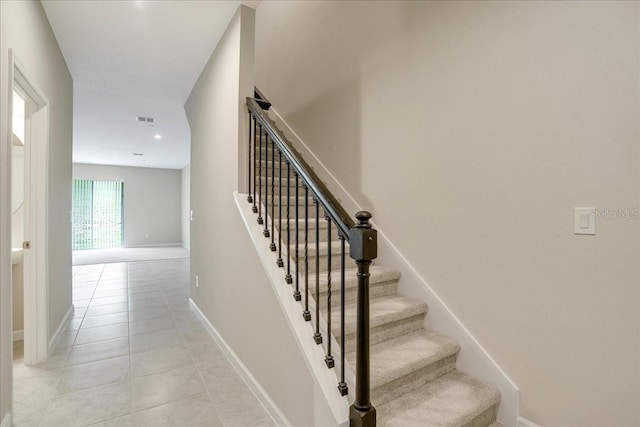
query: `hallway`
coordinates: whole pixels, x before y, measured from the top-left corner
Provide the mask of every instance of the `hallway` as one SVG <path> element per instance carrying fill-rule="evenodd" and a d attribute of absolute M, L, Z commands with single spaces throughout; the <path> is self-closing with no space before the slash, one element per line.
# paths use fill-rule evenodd
<path fill-rule="evenodd" d="M 189 259 L 163 260 L 78 266 L 73 267 L 73 292 L 75 312 L 49 361 L 42 365 L 27 368 L 20 359 L 14 359 L 15 427 L 78 426 L 272 426 L 273 421 L 234 369 L 190 308 L 188 299 Z"/>

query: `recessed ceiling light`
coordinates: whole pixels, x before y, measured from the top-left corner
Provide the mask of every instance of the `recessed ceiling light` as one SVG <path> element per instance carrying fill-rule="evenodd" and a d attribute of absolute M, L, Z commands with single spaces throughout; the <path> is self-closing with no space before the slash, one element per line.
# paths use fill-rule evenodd
<path fill-rule="evenodd" d="M 159 140 L 163 137 L 159 134 L 155 134 L 154 137 L 156 140 Z"/>

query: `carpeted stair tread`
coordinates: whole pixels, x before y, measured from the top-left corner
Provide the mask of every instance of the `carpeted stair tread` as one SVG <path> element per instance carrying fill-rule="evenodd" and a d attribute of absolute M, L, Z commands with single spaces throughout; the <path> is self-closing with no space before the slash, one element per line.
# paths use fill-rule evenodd
<path fill-rule="evenodd" d="M 325 241 L 318 242 L 318 248 L 320 257 L 328 255 L 329 245 L 331 248 L 331 255 L 335 257 L 340 256 L 341 252 L 341 242 L 339 241 L 333 240 L 329 242 Z M 315 240 L 313 243 L 309 243 L 307 252 L 309 257 L 316 255 L 316 245 Z M 305 243 L 299 243 L 298 245 L 299 257 L 304 258 L 304 251 Z M 348 260 L 352 260 L 349 256 L 349 247 L 348 243 L 345 243 L 345 258 Z M 292 245 L 292 253 L 296 252 L 295 251 L 295 245 Z M 327 226 L 322 227 L 322 222 L 319 229 L 321 230 Z M 315 235 L 315 225 L 313 228 Z"/>
<path fill-rule="evenodd" d="M 374 328 L 413 317 L 426 314 L 428 307 L 426 303 L 418 300 L 395 295 L 374 299 L 370 301 L 370 329 Z M 345 306 L 345 332 L 346 336 L 356 333 L 356 322 L 357 304 L 353 303 Z M 336 331 L 336 335 L 339 336 L 339 331 Z"/>
<path fill-rule="evenodd" d="M 373 286 L 380 283 L 394 282 L 400 279 L 400 272 L 396 270 L 380 265 L 370 265 L 370 285 Z M 357 268 L 345 268 L 345 289 L 355 288 L 357 284 Z M 340 271 L 333 272 L 331 277 L 332 289 L 336 298 L 339 298 L 340 284 Z M 327 291 L 328 277 L 326 274 L 320 276 L 319 284 L 320 292 L 323 293 Z M 345 257 L 349 257 L 347 253 Z"/>
<path fill-rule="evenodd" d="M 258 180 L 258 186 L 265 187 L 265 182 L 268 187 L 268 193 L 270 198 L 271 190 L 271 169 L 269 169 L 269 175 L 265 176 L 266 172 L 263 168 L 261 179 Z M 286 176 L 283 176 L 282 181 L 283 192 L 283 196 L 285 196 L 287 184 L 291 187 L 290 193 L 295 193 L 295 179 L 287 179 Z M 279 177 L 276 172 L 273 180 L 275 193 L 275 197 L 277 198 L 280 181 Z M 304 189 L 303 185 L 302 180 L 298 180 L 299 196 L 304 194 Z M 311 191 L 309 189 L 309 195 L 311 195 Z M 264 191 L 263 196 L 264 198 Z"/>
<path fill-rule="evenodd" d="M 373 389 L 408 375 L 449 356 L 456 355 L 459 350 L 459 344 L 453 339 L 426 330 L 422 330 L 403 335 L 397 338 L 385 341 L 371 346 L 370 355 L 371 389 Z M 355 352 L 351 352 L 346 356 L 351 366 L 355 366 Z"/>
<path fill-rule="evenodd" d="M 295 203 L 295 194 L 292 188 L 290 199 L 289 197 L 289 204 L 291 209 L 292 215 L 294 215 Z M 305 198 L 303 192 L 300 192 L 298 199 L 298 208 L 304 208 L 305 204 Z M 315 212 L 314 208 L 313 200 L 311 196 L 308 197 L 309 215 Z M 284 209 L 287 205 L 286 188 L 283 187 L 282 204 Z M 280 202 L 276 189 L 276 193 L 274 198 L 274 202 L 277 206 Z M 262 202 L 264 205 L 266 195 L 264 193 L 262 196 Z M 268 200 L 270 206 L 271 204 L 270 192 L 269 194 L 269 198 Z M 259 199 L 258 194 L 255 198 Z M 300 212 L 303 214 L 303 211 Z"/>
<path fill-rule="evenodd" d="M 500 401 L 500 394 L 496 389 L 457 371 L 454 371 L 376 408 L 378 417 L 378 425 L 388 427 L 443 427 L 466 426 L 472 427 L 489 425 L 495 422 L 496 407 Z"/>

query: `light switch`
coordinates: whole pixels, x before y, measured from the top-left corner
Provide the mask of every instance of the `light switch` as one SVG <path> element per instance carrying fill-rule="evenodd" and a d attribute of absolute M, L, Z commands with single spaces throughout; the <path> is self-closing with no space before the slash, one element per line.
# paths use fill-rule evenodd
<path fill-rule="evenodd" d="M 588 214 L 584 213 L 581 213 L 580 216 L 580 228 L 584 230 L 589 228 L 589 223 L 590 223 L 589 219 L 590 219 Z"/>
<path fill-rule="evenodd" d="M 595 235 L 595 218 L 596 220 L 595 208 L 580 208 L 576 207 L 574 210 L 574 234 Z"/>

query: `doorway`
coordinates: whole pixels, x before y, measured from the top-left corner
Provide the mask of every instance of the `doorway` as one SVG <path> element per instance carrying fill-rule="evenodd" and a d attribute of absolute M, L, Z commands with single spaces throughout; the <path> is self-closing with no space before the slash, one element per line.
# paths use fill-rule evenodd
<path fill-rule="evenodd" d="M 9 219 L 11 240 L 11 296 L 12 330 L 16 357 L 22 352 L 24 364 L 37 364 L 47 360 L 49 347 L 48 314 L 48 291 L 46 261 L 47 251 L 47 215 L 46 208 L 47 198 L 46 183 L 48 148 L 49 103 L 40 90 L 33 84 L 26 71 L 10 51 L 10 76 L 9 108 L 10 164 L 11 173 L 10 178 L 11 202 Z M 3 241 L 3 247 L 9 246 Z"/>

